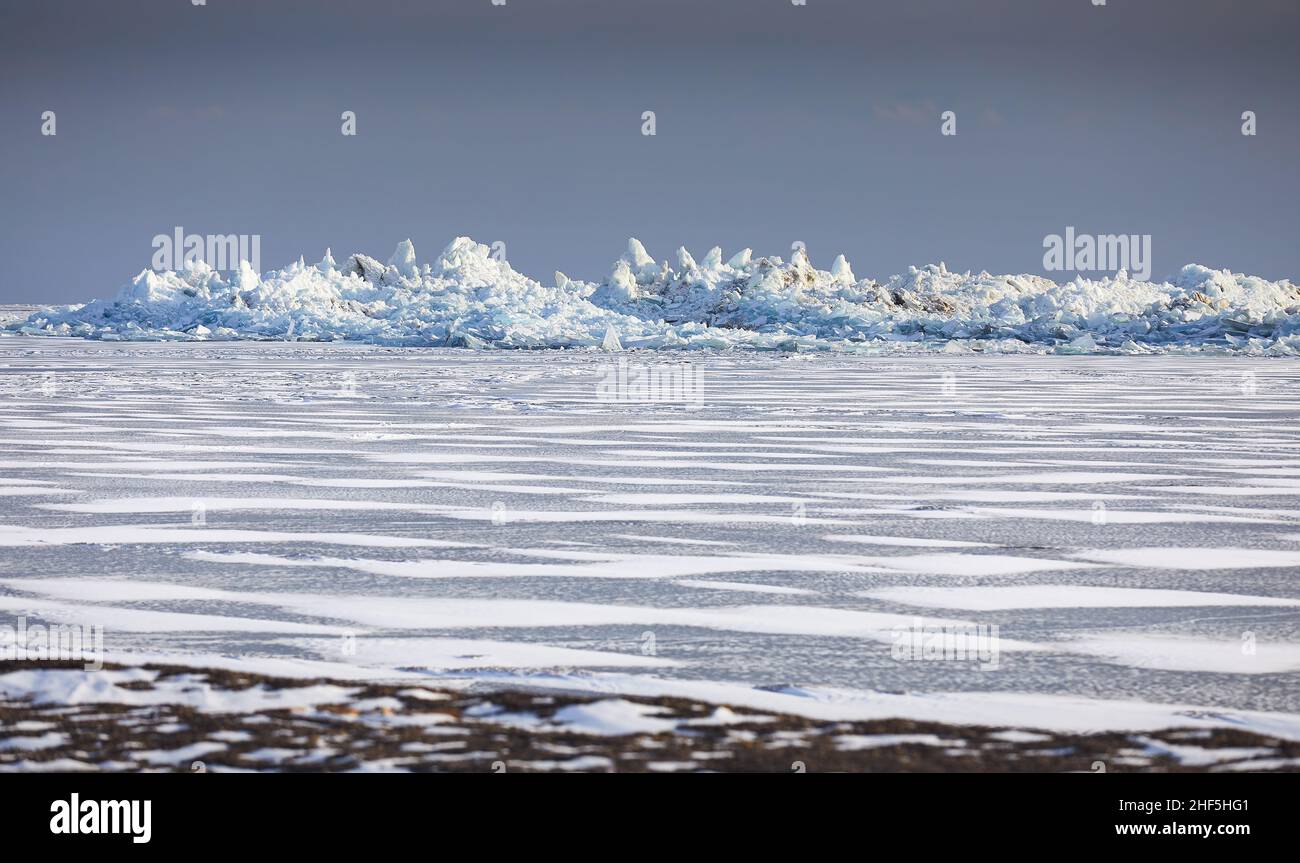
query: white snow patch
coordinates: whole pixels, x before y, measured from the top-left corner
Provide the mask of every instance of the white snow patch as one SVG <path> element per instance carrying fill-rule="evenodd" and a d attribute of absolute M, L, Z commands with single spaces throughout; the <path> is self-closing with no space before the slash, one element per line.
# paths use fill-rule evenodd
<path fill-rule="evenodd" d="M 998 587 L 888 587 L 857 593 L 861 596 L 920 607 L 957 609 L 975 611 L 1044 608 L 1119 608 L 1237 606 L 1300 606 L 1300 600 L 1281 598 L 1167 589 L 1124 588 L 1077 585 L 1026 585 Z"/>
<path fill-rule="evenodd" d="M 553 722 L 570 732 L 604 736 L 620 736 L 636 734 L 655 734 L 675 730 L 678 721 L 658 717 L 661 708 L 616 698 L 565 707 L 557 711 L 552 718 Z"/>
<path fill-rule="evenodd" d="M 1231 674 L 1276 674 L 1300 671 L 1300 644 L 1275 642 L 1260 638 L 1252 641 L 1200 638 L 1186 636 L 1142 633 L 1106 633 L 1079 637 L 1058 643 L 1059 649 L 1097 657 L 1107 662 L 1134 667 L 1180 671 Z"/>

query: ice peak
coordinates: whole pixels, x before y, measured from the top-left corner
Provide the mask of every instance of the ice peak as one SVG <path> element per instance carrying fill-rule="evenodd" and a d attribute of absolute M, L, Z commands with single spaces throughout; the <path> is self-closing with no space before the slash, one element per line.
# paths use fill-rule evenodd
<path fill-rule="evenodd" d="M 685 247 L 682 246 L 677 249 L 677 256 L 680 269 L 685 273 L 698 268 L 696 263 L 693 257 Z"/>
<path fill-rule="evenodd" d="M 748 248 L 744 248 L 728 261 L 728 266 L 738 270 L 749 266 L 752 259 L 752 249 Z"/>
<path fill-rule="evenodd" d="M 461 236 L 451 241 L 443 250 L 439 259 L 441 265 L 445 268 L 452 268 L 472 262 L 477 263 L 491 261 L 491 250 L 489 246 L 479 243 L 469 237 Z"/>
<path fill-rule="evenodd" d="M 650 256 L 642 243 L 637 238 L 629 238 L 628 242 L 628 246 L 625 258 L 632 267 L 637 268 L 641 268 L 650 265 L 652 266 L 656 264 L 655 260 Z"/>
<path fill-rule="evenodd" d="M 709 250 L 704 259 L 702 265 L 703 269 L 711 271 L 721 268 L 722 250 L 719 246 L 714 246 Z"/>
<path fill-rule="evenodd" d="M 602 342 L 602 350 L 609 352 L 618 352 L 623 350 L 618 333 L 614 326 L 611 325 L 606 328 Z"/>
<path fill-rule="evenodd" d="M 408 238 L 398 244 L 393 254 L 386 264 L 396 269 L 399 274 L 408 278 L 414 278 L 418 273 L 418 268 L 416 262 L 415 252 L 412 241 Z"/>
<path fill-rule="evenodd" d="M 478 243 L 467 237 L 458 237 L 446 246 L 438 259 L 436 266 L 441 272 L 443 276 L 476 284 L 484 284 L 493 283 L 504 279 L 508 281 L 514 274 L 507 264 L 492 257 L 492 250 L 486 245 Z"/>
<path fill-rule="evenodd" d="M 609 280 L 610 295 L 617 300 L 625 302 L 637 299 L 639 292 L 636 279 L 626 259 L 620 258 L 615 264 Z"/>
<path fill-rule="evenodd" d="M 854 284 L 856 280 L 849 264 L 845 256 L 841 254 L 836 257 L 833 263 L 830 271 L 833 279 L 838 283 L 845 285 L 850 285 Z"/>
<path fill-rule="evenodd" d="M 259 274 L 255 271 L 247 260 L 241 260 L 239 269 L 237 285 L 239 290 L 243 291 L 255 289 L 260 285 L 260 279 Z"/>

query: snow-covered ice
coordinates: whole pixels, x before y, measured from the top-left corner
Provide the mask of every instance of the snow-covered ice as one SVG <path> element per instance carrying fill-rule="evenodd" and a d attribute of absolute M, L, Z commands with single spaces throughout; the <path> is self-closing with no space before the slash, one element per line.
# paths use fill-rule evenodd
<path fill-rule="evenodd" d="M 641 402 L 600 398 L 598 385 L 611 363 L 661 363 L 670 354 L 629 351 L 637 330 L 618 328 L 622 350 L 519 352 L 278 341 L 138 342 L 0 336 L 0 488 L 33 492 L 0 496 L 0 621 L 102 624 L 108 658 L 228 665 L 307 677 L 417 679 L 449 686 L 524 686 L 617 696 L 674 695 L 831 719 L 909 715 L 938 721 L 1071 730 L 1227 725 L 1299 738 L 1300 544 L 1299 368 L 1274 358 L 784 354 L 704 350 L 671 357 L 697 365 L 707 386 L 697 402 Z M 1001 652 L 995 671 L 964 660 L 899 660 L 891 651 L 900 628 L 998 626 Z M 4 687 L 85 700 L 116 678 L 7 678 Z M 612 700 L 573 720 L 616 727 L 656 718 Z M 629 275 L 651 266 L 633 255 Z"/>
<path fill-rule="evenodd" d="M 788 262 L 776 256 L 756 257 L 747 248 L 724 263 L 722 249 L 712 248 L 699 263 L 684 247 L 670 260 L 657 262 L 635 238 L 602 282 L 577 281 L 557 272 L 549 285 L 519 273 L 487 246 L 459 236 L 432 263 L 420 263 L 410 239 L 401 242 L 386 265 L 364 254 L 352 254 L 340 267 L 329 253 L 314 266 L 302 258 L 285 268 L 256 275 L 246 264 L 230 278 L 199 261 L 180 272 L 144 270 L 110 298 L 37 312 L 8 326 L 31 335 L 67 335 L 110 340 L 350 340 L 382 345 L 530 348 L 589 348 L 621 353 L 625 348 L 746 348 L 791 351 L 935 350 L 1000 352 L 1139 353 L 1177 349 L 1288 355 L 1300 354 L 1300 289 L 1289 280 L 1273 281 L 1190 263 L 1165 282 L 1139 281 L 1124 273 L 1060 284 L 1039 276 L 951 272 L 939 263 L 881 280 L 859 279 L 841 254 L 828 271 L 815 269 L 801 249 Z"/>

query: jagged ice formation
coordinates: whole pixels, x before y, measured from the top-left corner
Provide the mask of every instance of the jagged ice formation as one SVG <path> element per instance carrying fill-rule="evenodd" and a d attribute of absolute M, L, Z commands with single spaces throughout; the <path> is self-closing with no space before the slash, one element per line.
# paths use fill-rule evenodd
<path fill-rule="evenodd" d="M 180 272 L 144 271 L 110 299 L 40 311 L 7 328 L 30 335 L 59 335 L 114 340 L 349 340 L 389 345 L 519 348 L 744 348 L 786 350 L 980 350 L 996 352 L 1134 353 L 1180 349 L 1291 355 L 1300 353 L 1300 289 L 1288 280 L 1276 282 L 1191 264 L 1169 282 L 1134 281 L 1123 271 L 1112 277 L 1059 284 L 1039 276 L 950 273 L 943 264 L 911 269 L 882 283 L 857 277 L 841 254 L 828 272 L 814 268 L 801 250 L 789 262 L 744 250 L 726 261 L 715 246 L 698 263 L 684 247 L 673 262 L 656 262 L 635 238 L 602 283 L 577 281 L 557 272 L 550 286 L 524 276 L 493 256 L 488 247 L 463 237 L 455 239 L 432 264 L 419 264 L 410 240 L 402 242 L 387 263 L 356 253 L 340 267 L 328 252 L 318 264 L 297 263 L 259 275 L 246 264 L 229 279 L 201 262 Z"/>

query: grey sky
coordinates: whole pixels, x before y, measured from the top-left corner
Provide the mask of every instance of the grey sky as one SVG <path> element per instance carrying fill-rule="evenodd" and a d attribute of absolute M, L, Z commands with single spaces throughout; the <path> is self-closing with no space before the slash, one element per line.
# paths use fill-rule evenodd
<path fill-rule="evenodd" d="M 661 259 L 683 244 L 699 255 L 713 244 L 787 256 L 791 241 L 802 239 L 819 267 L 844 251 L 859 275 L 881 277 L 942 258 L 953 269 L 1042 272 L 1042 238 L 1072 225 L 1081 232 L 1152 234 L 1156 278 L 1192 261 L 1276 278 L 1300 276 L 1297 236 L 1300 12 L 1294 0 L 1108 0 L 915 0 L 881 3 L 846 0 L 638 0 L 454 0 L 211 0 L 202 8 L 183 0 L 0 0 L 0 302 L 71 302 L 109 295 L 150 261 L 152 237 L 180 225 L 193 232 L 262 234 L 262 268 L 278 267 L 303 254 L 366 252 L 385 259 L 406 236 L 428 261 L 456 234 L 505 241 L 514 267 L 544 280 L 557 268 L 579 278 L 599 279 L 633 234 Z M 939 135 L 939 111 L 957 112 L 958 136 Z M 358 113 L 358 136 L 339 135 L 343 110 Z M 1240 135 L 1243 110 L 1258 112 L 1259 135 Z M 39 134 L 44 110 L 57 111 L 57 137 Z M 657 112 L 658 136 L 640 135 L 644 110 Z"/>

